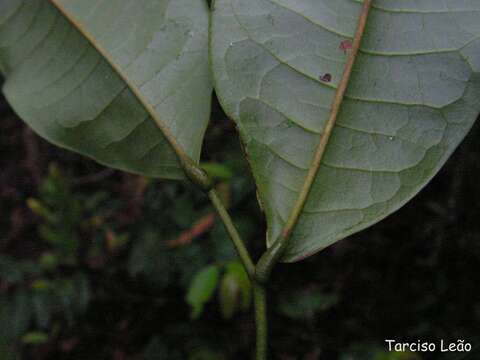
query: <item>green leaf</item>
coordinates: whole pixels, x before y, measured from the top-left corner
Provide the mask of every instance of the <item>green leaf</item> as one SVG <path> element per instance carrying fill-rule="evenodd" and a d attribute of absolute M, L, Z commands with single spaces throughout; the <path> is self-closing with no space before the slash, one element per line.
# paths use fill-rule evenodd
<path fill-rule="evenodd" d="M 227 320 L 231 319 L 237 311 L 238 305 L 239 285 L 237 280 L 233 274 L 226 273 L 223 277 L 219 289 L 219 300 L 221 313 L 223 318 Z"/>
<path fill-rule="evenodd" d="M 41 255 L 38 262 L 39 266 L 42 270 L 48 271 L 52 271 L 56 270 L 60 263 L 60 260 L 58 255 L 54 253 L 50 252 L 48 252 Z"/>
<path fill-rule="evenodd" d="M 252 300 L 252 289 L 251 282 L 246 271 L 242 264 L 238 261 L 233 261 L 228 263 L 226 267 L 226 274 L 233 276 L 238 283 L 240 294 L 240 306 L 241 310 L 246 311 L 248 310 L 251 304 Z"/>
<path fill-rule="evenodd" d="M 293 233 L 283 261 L 296 261 L 314 253 L 345 237 L 372 225 L 398 209 L 416 194 L 438 171 L 470 129 L 480 110 L 480 3 L 476 1 L 451 2 L 427 1 L 397 1 L 377 0 L 373 5 L 362 44 L 340 113 L 305 206 Z M 221 103 L 227 113 L 238 125 L 259 191 L 268 224 L 267 244 L 271 246 L 281 232 L 298 197 L 331 109 L 334 94 L 341 78 L 362 5 L 362 1 L 340 0 L 217 0 L 214 4 L 211 31 L 211 55 L 215 87 Z"/>
<path fill-rule="evenodd" d="M 250 308 L 252 297 L 252 290 L 250 281 L 244 268 L 240 262 L 236 261 L 232 261 L 226 265 L 226 270 L 221 282 L 219 289 L 219 300 L 222 317 L 227 320 L 231 319 L 238 310 L 246 311 Z"/>
<path fill-rule="evenodd" d="M 223 180 L 221 181 L 226 181 L 230 180 L 233 176 L 233 171 L 227 166 L 222 164 L 211 162 L 207 162 L 209 163 L 202 163 L 201 165 L 202 169 L 206 171 L 209 176 L 214 179 Z"/>
<path fill-rule="evenodd" d="M 203 269 L 195 275 L 190 285 L 186 298 L 187 303 L 191 306 L 192 310 L 191 317 L 196 320 L 202 313 L 204 305 L 213 297 L 219 280 L 219 267 L 212 265 Z"/>
<path fill-rule="evenodd" d="M 33 345 L 40 345 L 46 343 L 48 340 L 48 334 L 41 332 L 36 331 L 34 332 L 30 332 L 26 334 L 22 337 L 22 341 L 24 344 Z"/>
<path fill-rule="evenodd" d="M 18 114 L 40 135 L 53 143 L 91 157 L 101 163 L 127 171 L 165 178 L 184 178 L 176 154 L 185 153 L 197 163 L 210 111 L 211 85 L 209 76 L 207 48 L 208 8 L 205 1 L 178 0 L 121 0 L 101 2 L 94 0 L 0 0 L 0 71 L 6 78 L 3 90 L 8 100 Z"/>

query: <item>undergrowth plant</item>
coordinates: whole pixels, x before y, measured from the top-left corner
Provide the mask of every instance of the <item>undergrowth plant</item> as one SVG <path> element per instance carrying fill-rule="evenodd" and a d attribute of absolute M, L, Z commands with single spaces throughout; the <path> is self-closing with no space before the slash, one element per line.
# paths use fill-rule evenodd
<path fill-rule="evenodd" d="M 209 198 L 230 237 L 252 285 L 256 317 L 258 360 L 267 358 L 267 283 L 277 262 L 294 262 L 305 258 L 354 233 L 372 225 L 404 205 L 435 175 L 469 130 L 480 111 L 480 1 L 326 0 L 217 0 L 210 4 L 203 0 L 0 0 L 0 70 L 6 80 L 2 91 L 12 106 L 36 133 L 57 145 L 84 154 L 107 166 L 149 177 L 189 181 Z M 209 120 L 213 88 L 225 112 L 236 123 L 257 187 L 259 205 L 264 211 L 268 227 L 266 237 L 267 249 L 257 262 L 252 259 L 210 176 L 199 164 L 202 142 Z M 229 264 L 222 286 L 229 287 L 229 277 L 238 276 L 238 269 Z M 219 268 L 206 268 L 207 278 L 218 282 Z M 232 310 L 227 307 L 222 310 L 227 318 Z"/>

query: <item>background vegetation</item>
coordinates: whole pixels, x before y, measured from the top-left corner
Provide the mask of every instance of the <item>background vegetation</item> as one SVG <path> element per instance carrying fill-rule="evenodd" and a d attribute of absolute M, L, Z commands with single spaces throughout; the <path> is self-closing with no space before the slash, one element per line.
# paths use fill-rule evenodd
<path fill-rule="evenodd" d="M 1 97 L 0 111 L 0 359 L 197 359 L 248 359 L 254 346 L 254 326 L 250 308 L 250 289 L 227 236 L 204 196 L 183 183 L 151 180 L 107 169 L 85 158 L 49 145 L 31 132 L 14 114 Z M 441 172 L 425 190 L 399 212 L 373 227 L 335 245 L 303 262 L 278 266 L 272 279 L 271 302 L 272 358 L 284 360 L 302 359 L 359 360 L 480 359 L 480 297 L 479 287 L 480 241 L 480 161 L 480 128 L 478 124 Z M 254 253 L 258 256 L 264 247 L 265 223 L 256 202 L 255 189 L 233 125 L 215 104 L 212 124 L 209 129 L 203 158 Z M 386 354 L 384 340 L 388 338 L 409 341 L 466 340 L 476 348 L 465 357 L 436 354 Z"/>

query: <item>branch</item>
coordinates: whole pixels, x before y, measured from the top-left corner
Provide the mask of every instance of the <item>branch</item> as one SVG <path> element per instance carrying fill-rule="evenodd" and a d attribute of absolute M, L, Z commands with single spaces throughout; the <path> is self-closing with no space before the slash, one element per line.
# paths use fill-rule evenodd
<path fill-rule="evenodd" d="M 208 196 L 211 201 L 224 225 L 226 230 L 230 237 L 233 243 L 245 269 L 250 279 L 253 280 L 255 273 L 255 266 L 244 243 L 239 234 L 231 218 L 226 209 L 215 190 L 216 189 L 212 189 L 208 192 Z"/>

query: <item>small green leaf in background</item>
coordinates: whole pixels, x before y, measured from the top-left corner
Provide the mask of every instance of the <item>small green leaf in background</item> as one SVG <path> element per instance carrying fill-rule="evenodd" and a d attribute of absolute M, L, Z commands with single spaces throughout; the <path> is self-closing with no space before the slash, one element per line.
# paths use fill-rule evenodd
<path fill-rule="evenodd" d="M 55 164 L 50 164 L 49 169 L 48 176 L 44 179 L 39 188 L 38 198 L 31 198 L 27 200 L 27 205 L 33 213 L 40 217 L 41 221 L 38 226 L 37 230 L 41 238 L 58 252 L 61 256 L 56 259 L 48 258 L 42 259 L 42 267 L 46 266 L 45 270 L 52 270 L 57 266 L 61 264 L 70 264 L 74 263 L 80 243 L 79 231 L 80 225 L 87 215 L 84 205 L 84 198 L 72 191 L 70 179 L 63 174 Z M 54 264 L 55 260 L 59 263 Z M 51 269 L 47 269 L 50 265 Z"/>
<path fill-rule="evenodd" d="M 232 318 L 238 310 L 246 311 L 250 308 L 252 296 L 251 284 L 250 283 L 247 275 L 242 265 L 237 261 L 233 261 L 226 265 L 226 272 L 222 279 L 219 291 L 219 300 L 222 317 L 227 320 Z"/>
<path fill-rule="evenodd" d="M 338 297 L 334 294 L 325 293 L 319 290 L 308 290 L 306 291 L 290 294 L 282 299 L 281 300 L 278 306 L 278 310 L 284 315 L 295 320 L 310 319 L 320 312 L 328 310 L 338 302 Z"/>
<path fill-rule="evenodd" d="M 235 275 L 226 273 L 223 278 L 219 290 L 219 298 L 221 313 L 223 318 L 227 320 L 232 318 L 236 311 L 238 306 L 238 295 L 240 291 L 238 282 L 236 280 Z"/>
<path fill-rule="evenodd" d="M 233 171 L 227 166 L 223 164 L 210 162 L 206 162 L 208 163 L 202 163 L 201 166 L 207 173 L 211 178 L 218 180 L 226 181 L 230 180 L 233 176 Z"/>
<path fill-rule="evenodd" d="M 32 212 L 39 216 L 43 217 L 45 220 L 53 222 L 55 218 L 53 214 L 37 199 L 33 198 L 29 198 L 27 201 L 27 205 Z"/>
<path fill-rule="evenodd" d="M 42 254 L 39 260 L 39 266 L 43 269 L 41 270 L 50 271 L 54 271 L 57 267 L 59 264 L 60 260 L 56 254 L 52 252 L 47 252 L 43 254 Z"/>
<path fill-rule="evenodd" d="M 43 279 L 40 279 L 33 281 L 31 285 L 31 288 L 35 290 L 47 290 L 51 288 L 53 284 L 48 280 Z"/>
<path fill-rule="evenodd" d="M 204 305 L 212 298 L 219 280 L 219 267 L 212 265 L 203 269 L 195 275 L 190 285 L 186 298 L 187 303 L 191 306 L 192 310 L 191 315 L 191 319 L 197 319 L 202 313 Z"/>
<path fill-rule="evenodd" d="M 22 341 L 24 344 L 33 345 L 38 345 L 46 343 L 48 340 L 48 334 L 44 333 L 45 332 L 33 331 L 35 332 L 30 332 L 26 334 L 22 337 Z"/>

